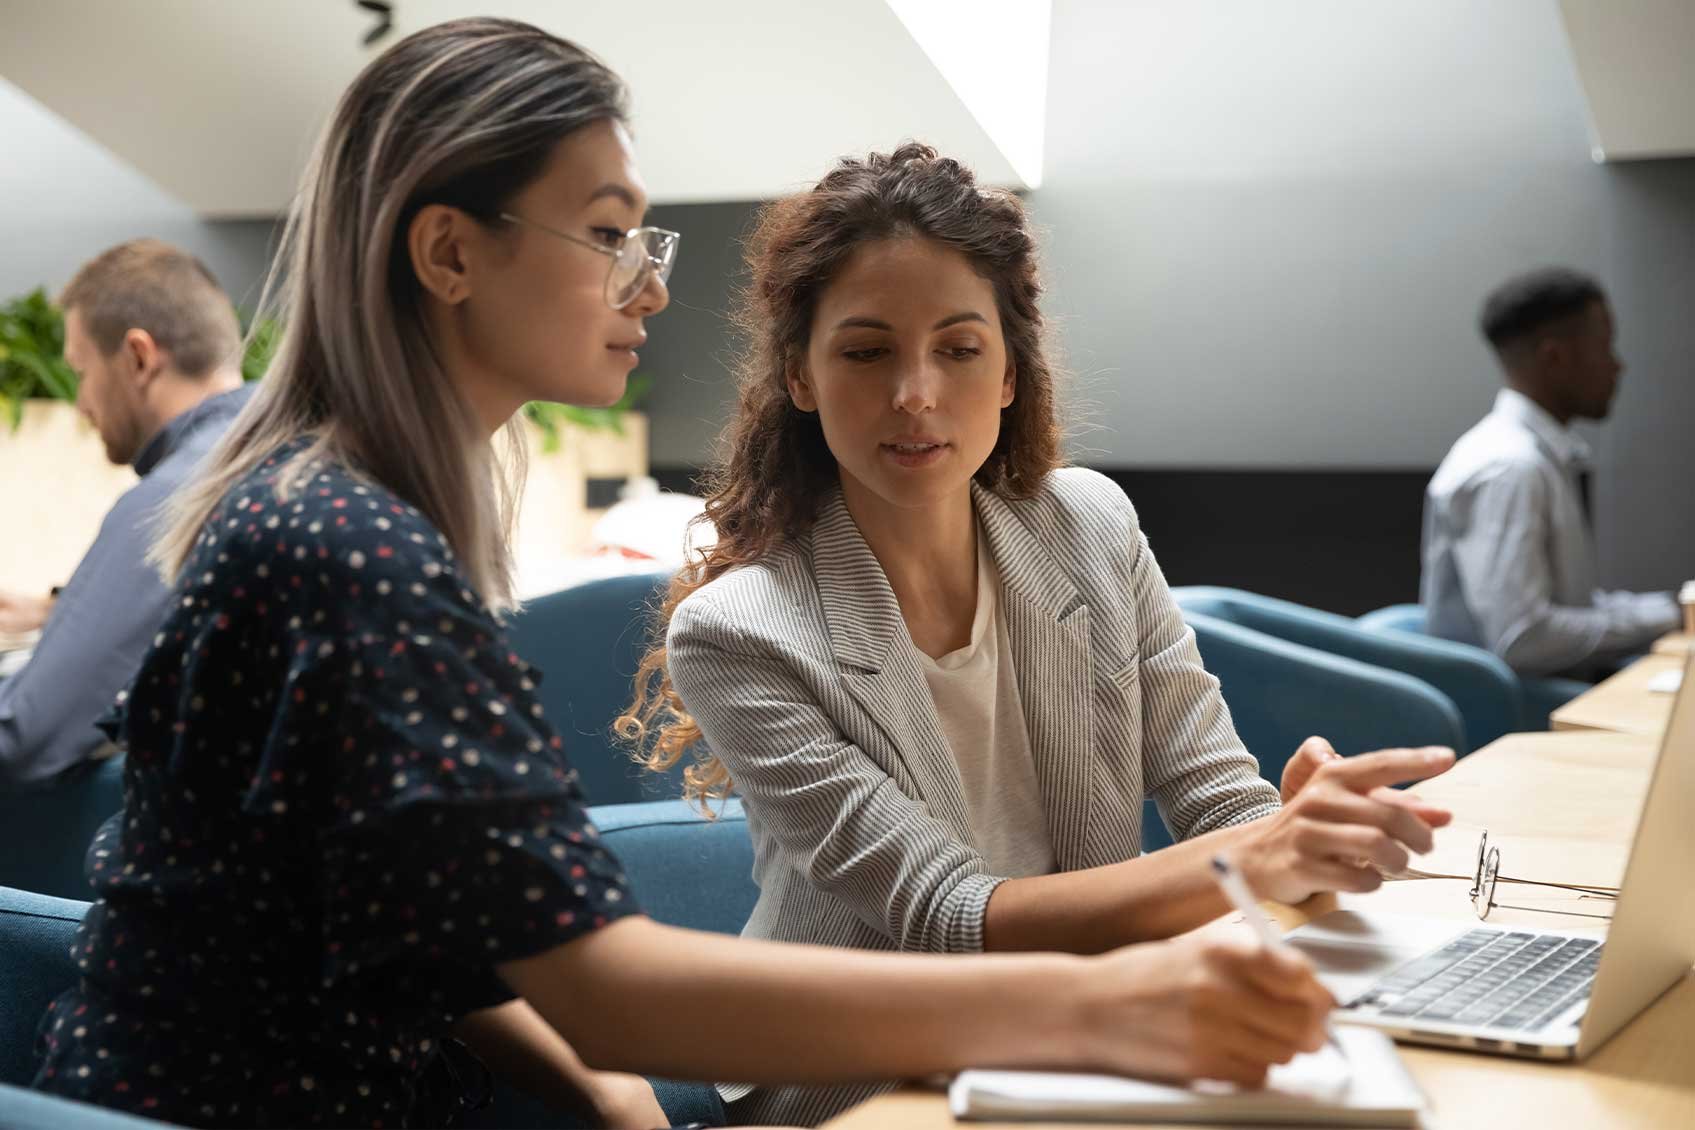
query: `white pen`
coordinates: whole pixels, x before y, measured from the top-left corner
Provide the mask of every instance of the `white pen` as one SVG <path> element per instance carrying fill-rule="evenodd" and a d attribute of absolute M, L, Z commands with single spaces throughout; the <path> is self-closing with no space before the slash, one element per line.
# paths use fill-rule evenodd
<path fill-rule="evenodd" d="M 1222 855 L 1214 855 L 1211 864 L 1214 878 L 1231 904 L 1247 921 L 1262 943 L 1270 949 L 1282 945 L 1281 939 L 1251 893 L 1241 873 Z"/>
<path fill-rule="evenodd" d="M 1264 946 L 1274 949 L 1285 946 L 1269 919 L 1260 908 L 1239 871 L 1222 855 L 1214 855 L 1211 865 L 1214 878 L 1231 904 L 1246 920 Z M 1345 1056 L 1345 1052 L 1336 1037 L 1334 1030 L 1327 1019 L 1325 1025 L 1327 1040 L 1337 1051 Z"/>

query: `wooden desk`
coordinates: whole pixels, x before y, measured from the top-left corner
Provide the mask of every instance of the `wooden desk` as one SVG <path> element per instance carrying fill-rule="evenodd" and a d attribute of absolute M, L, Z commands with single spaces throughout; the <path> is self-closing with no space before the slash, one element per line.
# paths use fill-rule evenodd
<path fill-rule="evenodd" d="M 1423 870 L 1442 870 L 1457 860 L 1471 871 L 1477 830 L 1485 825 L 1501 847 L 1505 873 L 1614 885 L 1619 883 L 1658 742 L 1636 735 L 1576 732 L 1509 735 L 1466 758 L 1447 775 L 1420 787 L 1420 794 L 1454 809 L 1456 823 L 1438 834 L 1436 850 L 1418 862 Z M 1581 1064 L 1552 1064 L 1402 1045 L 1401 1054 L 1432 1102 L 1428 1125 L 1445 1129 L 1486 1125 L 1492 1130 L 1558 1130 L 1565 1127 L 1643 1130 L 1695 1126 L 1695 978 L 1686 978 Z M 1467 880 L 1394 881 L 1370 896 L 1319 897 L 1297 908 L 1275 908 L 1280 921 L 1289 928 L 1339 905 L 1452 917 L 1459 923 L 1474 921 L 1466 894 Z M 826 1124 L 832 1130 L 941 1130 L 954 1126 L 942 1094 L 909 1088 L 870 1101 Z M 1496 909 L 1490 924 L 1569 927 L 1573 921 L 1544 913 Z M 1531 899 L 1526 888 L 1513 901 L 1550 908 L 1570 906 L 1571 895 Z M 1077 1124 L 1021 1123 L 1017 1130 L 1099 1130 Z"/>
<path fill-rule="evenodd" d="M 1659 736 L 1667 725 L 1675 695 L 1649 691 L 1646 683 L 1656 675 L 1667 670 L 1682 669 L 1686 661 L 1684 657 L 1661 654 L 1646 656 L 1557 709 L 1549 717 L 1554 730 L 1588 729 Z"/>
<path fill-rule="evenodd" d="M 1468 876 L 1475 870 L 1477 837 L 1486 828 L 1492 843 L 1502 849 L 1502 874 L 1603 887 L 1619 886 L 1659 743 L 1658 737 L 1587 730 L 1506 735 L 1459 762 L 1451 772 L 1416 787 L 1419 795 L 1454 812 L 1454 822 L 1436 833 L 1435 850 L 1413 863 L 1421 871 Z"/>
<path fill-rule="evenodd" d="M 1695 635 L 1684 632 L 1671 632 L 1657 640 L 1651 649 L 1653 654 L 1660 655 L 1689 656 L 1695 650 Z"/>

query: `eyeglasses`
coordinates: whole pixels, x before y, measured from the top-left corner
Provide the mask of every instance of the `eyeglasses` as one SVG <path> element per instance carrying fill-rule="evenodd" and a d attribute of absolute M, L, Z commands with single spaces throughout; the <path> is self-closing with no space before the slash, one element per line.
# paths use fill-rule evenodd
<path fill-rule="evenodd" d="M 508 212 L 500 212 L 498 218 L 512 224 L 530 227 L 555 237 L 609 256 L 612 260 L 604 286 L 605 299 L 612 309 L 621 310 L 634 301 L 655 277 L 662 283 L 667 281 L 674 265 L 680 238 L 679 233 L 655 227 L 642 227 L 625 232 L 617 244 L 596 243 Z"/>
<path fill-rule="evenodd" d="M 1495 902 L 1495 891 L 1498 883 L 1511 883 L 1547 887 L 1578 892 L 1583 895 L 1607 899 L 1617 899 L 1617 891 L 1572 884 L 1524 879 L 1504 876 L 1499 874 L 1501 854 L 1499 847 L 1490 847 L 1486 829 L 1479 839 L 1476 869 L 1469 895 L 1479 920 L 1486 920 L 1491 910 L 1497 907 L 1508 909 L 1606 919 L 1612 915 L 1536 907 L 1517 906 Z"/>

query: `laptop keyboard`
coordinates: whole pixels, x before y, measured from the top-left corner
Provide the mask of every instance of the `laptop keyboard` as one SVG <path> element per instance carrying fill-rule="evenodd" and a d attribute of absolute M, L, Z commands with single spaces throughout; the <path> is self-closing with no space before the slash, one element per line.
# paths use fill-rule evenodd
<path fill-rule="evenodd" d="M 1393 970 L 1350 1004 L 1376 1006 L 1379 1016 L 1531 1031 L 1544 1028 L 1576 1002 L 1588 998 L 1603 947 L 1595 940 L 1533 933 L 1475 929 L 1436 950 Z"/>

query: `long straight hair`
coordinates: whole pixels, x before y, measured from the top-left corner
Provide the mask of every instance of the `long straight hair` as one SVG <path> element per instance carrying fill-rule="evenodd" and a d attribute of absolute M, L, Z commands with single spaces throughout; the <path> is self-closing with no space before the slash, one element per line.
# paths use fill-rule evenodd
<path fill-rule="evenodd" d="M 558 141 L 588 123 L 626 117 L 624 88 L 618 77 L 585 50 L 524 23 L 482 18 L 446 22 L 406 37 L 368 65 L 344 94 L 309 160 L 259 306 L 283 325 L 279 346 L 255 395 L 192 483 L 176 495 L 150 558 L 173 583 L 211 512 L 231 487 L 283 444 L 307 436 L 312 441 L 277 481 L 288 485 L 309 465 L 331 457 L 417 506 L 448 540 L 481 597 L 494 608 L 509 608 L 513 599 L 511 536 L 524 468 L 516 421 L 507 425 L 504 451 L 497 450 L 442 365 L 431 343 L 405 234 L 412 220 L 427 204 L 449 204 L 491 224 L 509 199 L 540 174 Z"/>

